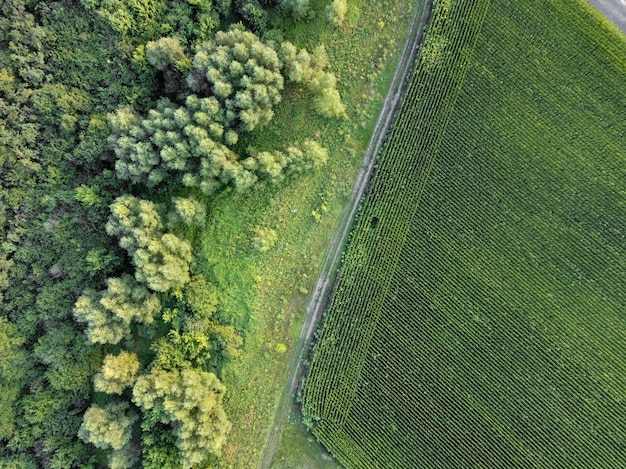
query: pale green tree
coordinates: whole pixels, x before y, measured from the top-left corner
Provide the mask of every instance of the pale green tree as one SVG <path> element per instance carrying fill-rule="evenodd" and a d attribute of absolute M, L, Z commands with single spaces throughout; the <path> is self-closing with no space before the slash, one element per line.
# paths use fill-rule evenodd
<path fill-rule="evenodd" d="M 143 247 L 135 251 L 132 256 L 135 267 L 135 278 L 140 282 L 144 283 L 152 290 L 158 292 L 164 292 L 174 288 L 182 286 L 189 281 L 189 265 L 192 257 L 190 243 L 171 233 L 166 233 L 157 238 L 153 238 Z"/>
<path fill-rule="evenodd" d="M 107 279 L 107 289 L 103 292 L 100 302 L 101 305 L 128 324 L 134 321 L 144 324 L 149 324 L 154 320 L 154 316 L 161 310 L 161 304 L 157 295 L 149 291 L 145 285 L 138 283 L 130 274 L 122 274 L 121 278 L 111 278 Z"/>
<path fill-rule="evenodd" d="M 186 57 L 184 48 L 180 43 L 179 39 L 175 37 L 163 37 L 155 41 L 148 42 L 145 47 L 146 58 L 151 65 L 158 70 L 163 70 L 169 67 L 174 67 L 182 69 L 188 67 L 192 62 Z"/>
<path fill-rule="evenodd" d="M 102 293 L 98 293 L 92 290 L 87 290 L 77 299 L 73 312 L 74 316 L 77 321 L 87 323 L 86 335 L 90 342 L 95 343 L 102 343 L 117 344 L 131 332 L 127 323 L 100 304 Z"/>
<path fill-rule="evenodd" d="M 105 228 L 109 235 L 118 237 L 120 246 L 128 251 L 132 254 L 139 248 L 147 245 L 150 240 L 163 233 L 164 227 L 162 219 L 159 213 L 158 208 L 153 202 L 137 198 L 129 194 L 125 194 L 117 198 L 110 207 L 110 215 Z"/>
<path fill-rule="evenodd" d="M 193 92 L 208 95 L 214 95 L 222 104 L 225 111 L 225 125 L 250 131 L 269 122 L 273 116 L 273 107 L 280 102 L 284 81 L 281 71 L 281 65 L 275 50 L 261 41 L 255 34 L 236 26 L 225 32 L 218 32 L 213 40 L 200 45 L 193 60 L 193 69 L 188 79 L 188 83 Z"/>
<path fill-rule="evenodd" d="M 331 4 L 326 8 L 326 13 L 328 20 L 336 26 L 338 26 L 342 24 L 345 18 L 347 11 L 347 4 L 346 0 L 333 0 Z"/>
<path fill-rule="evenodd" d="M 133 402 L 153 418 L 165 424 L 171 424 L 176 438 L 176 445 L 180 452 L 182 465 L 187 468 L 200 463 L 210 454 L 219 454 L 231 426 L 224 411 L 222 402 L 225 388 L 214 374 L 202 371 L 190 369 L 165 371 L 157 369 L 137 379 L 133 391 Z"/>
<path fill-rule="evenodd" d="M 94 387 L 96 391 L 103 392 L 110 394 L 121 394 L 126 387 L 133 385 L 136 379 L 140 364 L 136 354 L 125 351 L 121 351 L 118 355 L 107 355 L 104 360 L 100 371 L 94 377 Z"/>
<path fill-rule="evenodd" d="M 168 215 L 168 226 L 172 227 L 178 224 L 183 224 L 187 226 L 203 226 L 206 218 L 206 210 L 205 205 L 192 196 L 190 197 L 174 197 L 172 200 L 172 205 Z"/>
<path fill-rule="evenodd" d="M 131 443 L 132 427 L 137 419 L 137 415 L 130 411 L 128 403 L 110 403 L 105 407 L 93 405 L 86 411 L 83 417 L 83 422 L 78 432 L 78 436 L 84 441 L 104 450 L 107 454 L 110 467 L 121 469 L 134 467 L 138 461 L 138 457 Z"/>

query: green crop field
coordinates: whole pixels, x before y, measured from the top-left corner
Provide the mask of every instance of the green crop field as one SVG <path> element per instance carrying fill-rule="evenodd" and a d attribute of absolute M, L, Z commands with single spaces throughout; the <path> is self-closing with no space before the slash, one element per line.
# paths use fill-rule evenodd
<path fill-rule="evenodd" d="M 410 85 L 353 231 L 302 395 L 304 413 L 318 439 L 347 467 L 450 468 L 626 468 L 626 38 L 583 1 L 440 0 L 437 6 Z"/>

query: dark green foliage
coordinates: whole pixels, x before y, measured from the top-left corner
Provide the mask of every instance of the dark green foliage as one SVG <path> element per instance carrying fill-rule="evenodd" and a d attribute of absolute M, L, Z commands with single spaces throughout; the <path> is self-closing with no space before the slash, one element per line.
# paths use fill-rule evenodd
<path fill-rule="evenodd" d="M 258 0 L 233 0 L 234 2 L 236 12 L 241 16 L 245 24 L 253 31 L 258 34 L 262 34 L 267 30 L 268 14 L 262 7 Z"/>
<path fill-rule="evenodd" d="M 309 11 L 309 0 L 280 0 L 280 6 L 286 10 L 290 14 L 294 20 L 298 20 L 304 18 Z"/>

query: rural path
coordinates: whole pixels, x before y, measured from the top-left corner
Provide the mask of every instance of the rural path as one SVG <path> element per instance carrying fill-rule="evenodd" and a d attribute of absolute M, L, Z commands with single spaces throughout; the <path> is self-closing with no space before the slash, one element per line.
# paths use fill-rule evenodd
<path fill-rule="evenodd" d="M 301 363 L 325 306 L 325 301 L 330 293 L 348 235 L 360 202 L 374 169 L 376 159 L 389 129 L 393 122 L 400 105 L 407 78 L 411 71 L 420 44 L 431 15 L 432 0 L 425 0 L 423 3 L 417 0 L 412 23 L 405 43 L 390 87 L 383 104 L 378 120 L 366 151 L 349 201 L 343 211 L 332 239 L 327 257 L 309 303 L 299 337 L 292 354 L 284 387 L 276 411 L 273 423 L 270 428 L 259 466 L 260 469 L 269 469 L 284 425 L 289 415 L 293 402 L 293 396 L 297 389 L 301 370 Z"/>

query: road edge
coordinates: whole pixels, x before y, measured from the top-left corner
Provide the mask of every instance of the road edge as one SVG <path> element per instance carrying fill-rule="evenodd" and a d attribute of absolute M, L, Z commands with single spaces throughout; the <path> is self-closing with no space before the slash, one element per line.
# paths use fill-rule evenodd
<path fill-rule="evenodd" d="M 302 360 L 309 347 L 311 339 L 325 306 L 325 301 L 331 292 L 344 248 L 362 197 L 366 190 L 374 170 L 378 155 L 389 129 L 395 120 L 417 53 L 432 13 L 432 0 L 425 0 L 422 5 L 417 1 L 412 23 L 390 86 L 386 96 L 356 179 L 353 191 L 338 220 L 326 259 L 306 310 L 306 315 L 290 361 L 284 386 L 277 407 L 273 423 L 269 430 L 259 465 L 259 469 L 269 469 L 285 423 L 292 407 L 292 399 L 297 389 L 301 370 Z"/>

